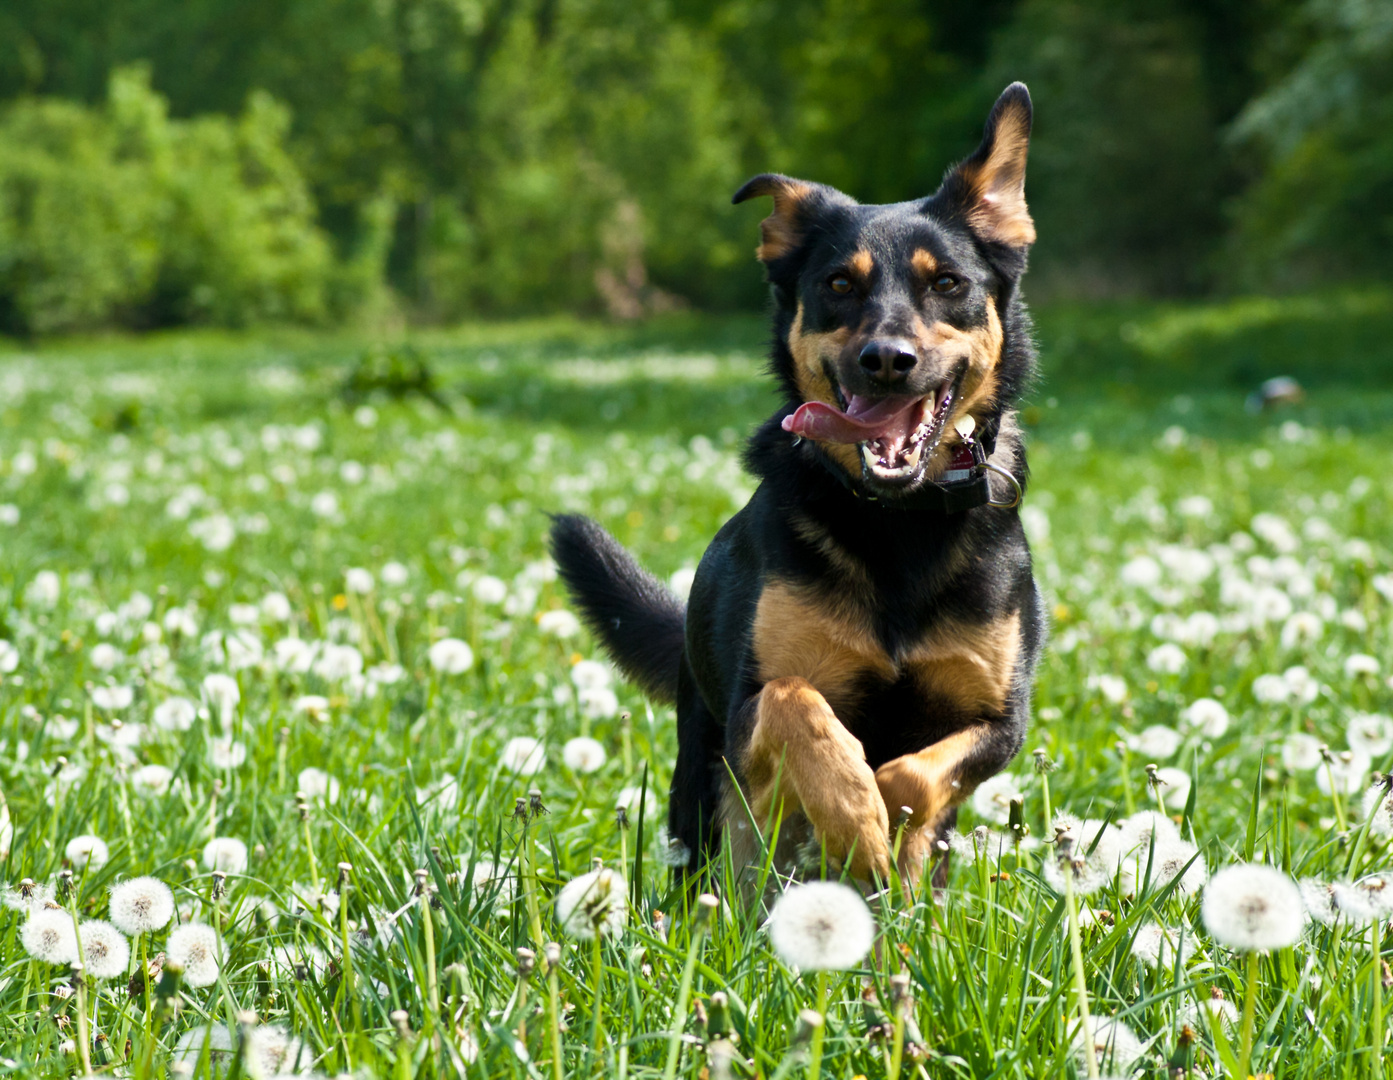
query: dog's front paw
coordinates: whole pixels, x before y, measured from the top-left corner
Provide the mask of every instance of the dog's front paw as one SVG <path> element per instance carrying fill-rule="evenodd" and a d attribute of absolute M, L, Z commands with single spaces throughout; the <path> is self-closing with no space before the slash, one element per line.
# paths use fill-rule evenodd
<path fill-rule="evenodd" d="M 831 860 L 842 865 L 849 865 L 852 875 L 860 880 L 870 880 L 876 876 L 887 880 L 890 860 L 888 815 L 871 770 L 865 763 L 843 760 L 841 767 L 823 774 L 815 792 L 802 791 L 804 811 Z"/>
<path fill-rule="evenodd" d="M 906 755 L 885 763 L 876 770 L 875 779 L 887 811 L 897 817 L 907 808 L 911 812 L 906 827 L 911 831 L 916 831 L 935 820 L 949 801 L 941 780 L 914 755 Z"/>

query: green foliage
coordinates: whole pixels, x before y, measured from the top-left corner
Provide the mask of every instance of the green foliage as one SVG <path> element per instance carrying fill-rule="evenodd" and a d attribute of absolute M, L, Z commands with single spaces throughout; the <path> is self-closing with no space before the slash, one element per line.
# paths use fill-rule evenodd
<path fill-rule="evenodd" d="M 20 100 L 0 115 L 0 307 L 10 331 L 44 333 L 119 323 L 209 322 L 232 325 L 269 319 L 319 320 L 327 314 L 327 293 L 336 272 L 327 241 L 316 226 L 314 204 L 284 145 L 290 117 L 265 94 L 253 94 L 240 117 L 173 121 L 142 70 L 116 71 L 105 108 L 92 109 L 57 101 Z"/>
<path fill-rule="evenodd" d="M 1393 277 L 1393 261 L 1387 256 L 1393 240 L 1393 8 L 1376 0 L 1315 0 L 1306 9 L 1313 41 L 1295 68 L 1247 106 L 1234 127 L 1234 139 L 1257 150 L 1265 168 L 1240 202 L 1234 248 L 1252 284 L 1308 288 L 1313 278 Z"/>

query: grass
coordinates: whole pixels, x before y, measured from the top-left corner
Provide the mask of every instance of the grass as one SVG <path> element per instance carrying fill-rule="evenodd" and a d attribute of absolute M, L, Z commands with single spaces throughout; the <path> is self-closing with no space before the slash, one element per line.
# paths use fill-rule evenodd
<path fill-rule="evenodd" d="M 150 873 L 175 888 L 180 919 L 216 925 L 225 951 L 216 983 L 146 1000 L 119 978 L 85 983 L 77 997 L 63 968 L 30 960 L 19 939 L 24 912 L 0 914 L 0 1072 L 52 1076 L 83 1072 L 75 1011 L 85 1004 L 92 1069 L 128 1076 L 275 1072 L 258 1050 L 290 1032 L 297 1068 L 389 1076 L 655 1076 L 674 1075 L 801 1075 L 809 1041 L 797 1018 L 819 998 L 816 976 L 788 969 L 771 951 L 761 909 L 732 895 L 704 930 L 662 865 L 661 806 L 676 748 L 673 718 L 624 685 L 594 689 L 594 645 L 544 613 L 567 605 L 544 564 L 545 511 L 591 512 L 663 576 L 696 564 L 707 540 L 751 490 L 736 461 L 741 436 L 773 402 L 760 373 L 760 323 L 684 318 L 625 331 L 561 321 L 419 335 L 451 413 L 417 397 L 346 406 L 336 390 L 366 346 L 352 337 L 186 335 L 66 342 L 0 354 L 0 522 L 0 701 L 0 785 L 13 829 L 3 879 L 73 885 L 66 903 L 82 918 L 105 917 L 112 883 Z M 858 971 L 830 975 L 821 1075 L 890 1075 L 900 1030 L 913 1045 L 900 1075 L 965 1077 L 1083 1076 L 1073 1048 L 1079 1015 L 1064 897 L 1048 883 L 1054 831 L 1044 806 L 1113 821 L 1164 801 L 1209 868 L 1260 859 L 1296 878 L 1347 881 L 1390 868 L 1387 831 L 1361 807 L 1371 773 L 1390 766 L 1381 715 L 1393 704 L 1393 513 L 1384 494 L 1393 448 L 1393 300 L 1351 292 L 1299 301 L 1044 311 L 1039 319 L 1045 375 L 1024 411 L 1035 473 L 1024 513 L 1055 626 L 1039 678 L 1031 743 L 1056 768 L 1042 776 L 1028 752 L 1008 772 L 1030 834 L 1017 850 L 1000 801 L 970 800 L 960 827 L 986 826 L 990 858 L 961 850 L 941 903 L 893 889 L 871 899 L 880 940 Z M 1255 989 L 1253 1071 L 1293 1078 L 1377 1076 L 1376 1037 L 1387 1026 L 1381 979 L 1388 913 L 1311 924 L 1297 944 L 1249 960 L 1216 943 L 1200 918 L 1201 891 L 1162 880 L 1141 861 L 1136 887 L 1115 875 L 1081 901 L 1080 955 L 1091 1014 L 1123 1022 L 1146 1046 L 1136 1063 L 1102 1061 L 1105 1073 L 1233 1075 L 1242 1033 L 1194 1011 L 1217 991 L 1236 1007 Z M 623 874 L 628 926 L 596 948 L 563 932 L 552 898 L 596 859 Z M 1242 399 L 1262 377 L 1298 376 L 1308 400 L 1280 414 L 1247 414 Z M 1194 943 L 1181 962 L 1147 967 L 1133 943 L 1152 920 Z M 214 836 L 241 839 L 250 854 L 219 886 L 202 854 Z M 427 662 L 428 646 L 445 636 L 469 643 L 473 665 L 449 676 Z M 593 773 L 567 766 L 561 748 L 580 735 L 599 739 L 608 759 Z M 511 770 L 507 743 L 522 736 L 544 743 L 547 767 L 531 775 Z M 179 696 L 201 707 L 187 730 L 161 728 L 154 709 Z M 101 867 L 65 857 L 69 840 L 96 834 L 110 849 Z M 1229 722 L 1200 728 L 1185 719 L 1197 698 L 1218 699 Z M 208 674 L 231 674 L 239 697 L 224 713 L 204 688 Z M 1333 748 L 1334 762 L 1310 767 L 1299 734 Z M 1172 769 L 1158 795 L 1146 785 L 1149 763 Z M 350 593 L 346 569 L 367 569 L 372 589 Z M 112 709 L 106 686 L 130 687 L 131 704 Z"/>

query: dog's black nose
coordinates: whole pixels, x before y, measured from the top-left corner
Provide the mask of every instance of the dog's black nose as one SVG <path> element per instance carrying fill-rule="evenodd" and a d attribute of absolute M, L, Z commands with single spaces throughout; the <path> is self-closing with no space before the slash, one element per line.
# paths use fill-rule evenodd
<path fill-rule="evenodd" d="M 916 364 L 918 359 L 917 353 L 912 343 L 899 338 L 872 339 L 865 345 L 859 355 L 859 363 L 872 377 L 887 384 L 903 380 Z"/>

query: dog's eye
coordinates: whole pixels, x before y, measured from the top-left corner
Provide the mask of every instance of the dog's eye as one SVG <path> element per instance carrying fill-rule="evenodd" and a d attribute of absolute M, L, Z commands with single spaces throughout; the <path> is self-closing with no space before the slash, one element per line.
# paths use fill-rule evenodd
<path fill-rule="evenodd" d="M 848 277 L 844 275 L 838 274 L 829 279 L 828 286 L 836 293 L 845 295 L 850 293 L 853 287 Z"/>
<path fill-rule="evenodd" d="M 939 276 L 932 282 L 932 290 L 938 293 L 948 293 L 953 291 L 958 285 L 960 279 L 950 274 L 944 274 Z"/>

